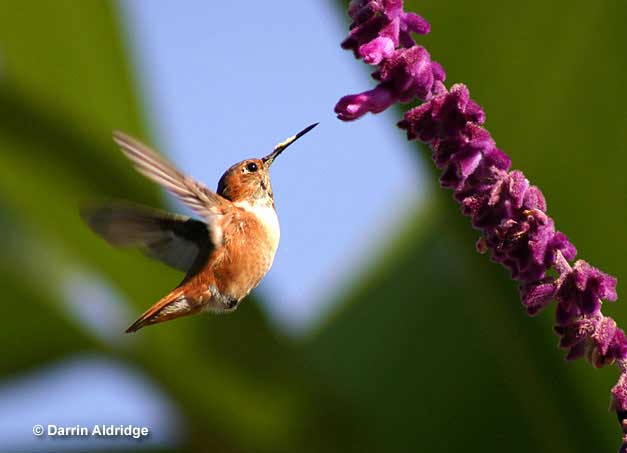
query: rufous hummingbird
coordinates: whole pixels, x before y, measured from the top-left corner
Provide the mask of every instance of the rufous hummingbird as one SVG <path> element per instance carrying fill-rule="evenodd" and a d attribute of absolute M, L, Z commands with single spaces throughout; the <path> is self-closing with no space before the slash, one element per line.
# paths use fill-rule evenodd
<path fill-rule="evenodd" d="M 292 143 L 315 127 L 315 123 L 279 144 L 266 157 L 246 159 L 230 167 L 220 179 L 216 192 L 179 171 L 170 163 L 144 144 L 121 132 L 113 132 L 113 138 L 138 171 L 149 179 L 163 186 L 200 216 L 202 220 L 121 202 L 82 209 L 81 214 L 93 231 L 115 246 L 140 246 L 147 255 L 187 273 L 181 283 L 146 311 L 125 332 L 134 332 L 145 326 L 205 311 L 221 313 L 234 311 L 239 304 L 260 282 L 272 265 L 280 235 L 279 223 L 275 208 L 269 172 L 272 162 Z"/>

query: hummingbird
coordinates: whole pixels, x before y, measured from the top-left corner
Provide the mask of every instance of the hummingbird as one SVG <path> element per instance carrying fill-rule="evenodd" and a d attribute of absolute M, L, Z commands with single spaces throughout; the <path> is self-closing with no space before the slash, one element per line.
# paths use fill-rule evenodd
<path fill-rule="evenodd" d="M 148 256 L 186 273 L 181 283 L 142 314 L 125 332 L 134 332 L 146 326 L 202 312 L 224 313 L 234 311 L 240 303 L 261 281 L 272 265 L 279 241 L 280 233 L 269 172 L 274 161 L 286 148 L 315 127 L 315 123 L 275 146 L 266 157 L 246 159 L 233 165 L 222 175 L 215 192 L 177 169 L 169 162 L 143 143 L 119 131 L 113 132 L 113 139 L 138 172 L 166 189 L 193 210 L 203 220 L 124 202 L 82 208 L 81 214 L 88 226 L 113 246 L 139 246 Z"/>

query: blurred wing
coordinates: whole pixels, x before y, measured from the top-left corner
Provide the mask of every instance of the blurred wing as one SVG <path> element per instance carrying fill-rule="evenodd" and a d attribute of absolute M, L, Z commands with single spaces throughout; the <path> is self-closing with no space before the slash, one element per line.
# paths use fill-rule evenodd
<path fill-rule="evenodd" d="M 217 226 L 216 217 L 223 215 L 226 208 L 227 201 L 201 183 L 180 172 L 171 164 L 146 145 L 131 137 L 116 130 L 113 134 L 114 141 L 119 145 L 126 156 L 131 160 L 138 171 L 149 179 L 163 186 L 207 221 L 211 228 L 212 238 L 216 244 L 221 242 L 221 232 Z"/>
<path fill-rule="evenodd" d="M 214 248 L 210 236 L 209 226 L 205 223 L 191 218 L 127 203 L 118 202 L 110 204 L 84 207 L 81 211 L 81 215 L 91 229 L 112 245 L 121 247 L 138 246 L 143 250 L 145 254 L 183 272 L 189 272 L 196 263 L 203 264 Z"/>

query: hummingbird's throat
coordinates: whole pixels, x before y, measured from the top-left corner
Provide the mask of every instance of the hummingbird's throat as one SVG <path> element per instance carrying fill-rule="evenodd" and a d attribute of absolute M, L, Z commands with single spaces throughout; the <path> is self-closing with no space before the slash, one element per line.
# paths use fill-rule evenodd
<path fill-rule="evenodd" d="M 273 193 L 271 184 L 270 179 L 267 175 L 263 175 L 263 176 L 259 181 L 256 189 L 251 195 L 252 200 L 251 200 L 253 204 L 264 205 L 274 205 L 273 200 Z"/>
<path fill-rule="evenodd" d="M 268 197 L 271 199 L 273 199 L 273 195 L 271 187 L 268 186 L 265 181 L 262 180 L 260 183 L 261 189 L 262 192 L 266 194 L 264 195 Z"/>

